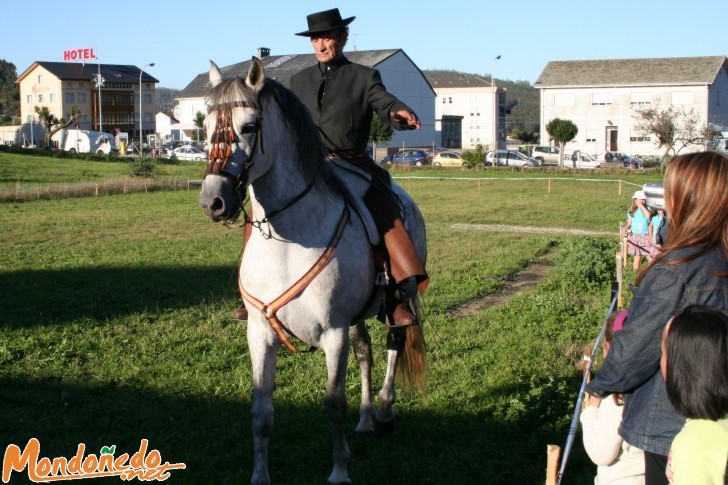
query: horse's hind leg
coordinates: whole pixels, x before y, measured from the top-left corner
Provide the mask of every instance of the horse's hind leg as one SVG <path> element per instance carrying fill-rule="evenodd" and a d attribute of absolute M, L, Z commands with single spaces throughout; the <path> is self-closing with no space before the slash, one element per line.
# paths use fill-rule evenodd
<path fill-rule="evenodd" d="M 397 365 L 400 354 L 402 352 L 406 336 L 406 328 L 399 329 L 390 329 L 387 338 L 387 366 L 383 384 L 379 394 L 379 406 L 376 413 L 376 418 L 379 423 L 391 423 L 396 415 L 393 405 L 396 400 L 395 380 Z"/>
<path fill-rule="evenodd" d="M 372 392 L 371 373 L 373 362 L 371 344 L 371 339 L 364 322 L 361 322 L 349 328 L 349 336 L 356 359 L 359 365 L 361 380 L 361 401 L 359 409 L 360 418 L 354 432 L 358 435 L 372 435 L 374 432 L 373 417 L 374 413 L 374 406 Z"/>
<path fill-rule="evenodd" d="M 273 427 L 274 413 L 272 395 L 275 386 L 276 354 L 278 346 L 276 342 L 272 341 L 270 335 L 262 332 L 255 333 L 253 322 L 248 325 L 248 342 L 250 350 L 254 385 L 252 397 L 251 413 L 254 450 L 254 466 L 250 484 L 257 485 L 268 485 L 270 481 L 268 470 L 268 446 Z"/>
<path fill-rule="evenodd" d="M 326 357 L 328 376 L 325 398 L 325 406 L 331 425 L 333 441 L 333 453 L 334 465 L 333 470 L 327 481 L 331 484 L 351 484 L 347 470 L 350 453 L 344 435 L 344 426 L 347 410 L 347 405 L 345 391 L 346 371 L 348 360 L 348 347 L 347 328 L 340 328 L 331 330 L 322 335 L 321 341 Z"/>

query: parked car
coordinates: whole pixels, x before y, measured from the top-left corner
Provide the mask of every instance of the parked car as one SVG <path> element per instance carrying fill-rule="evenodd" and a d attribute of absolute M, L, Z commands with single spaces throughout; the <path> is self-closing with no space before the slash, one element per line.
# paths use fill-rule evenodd
<path fill-rule="evenodd" d="M 427 153 L 429 160 L 433 160 L 436 155 L 443 152 L 448 151 L 448 149 L 441 147 L 433 147 L 435 148 L 430 148 L 424 151 Z"/>
<path fill-rule="evenodd" d="M 463 160 L 459 152 L 439 152 L 432 160 L 432 165 L 439 167 L 463 167 Z"/>
<path fill-rule="evenodd" d="M 412 165 L 420 166 L 428 164 L 429 160 L 426 152 L 422 150 L 403 150 L 394 154 L 387 156 L 382 159 L 382 163 Z"/>
<path fill-rule="evenodd" d="M 201 161 L 207 161 L 207 154 L 202 150 L 196 147 L 190 146 L 184 146 L 172 150 L 169 154 L 170 159 L 184 160 Z"/>
<path fill-rule="evenodd" d="M 539 166 L 539 161 L 528 157 L 519 152 L 505 149 L 498 149 L 496 152 L 496 160 L 497 166 L 508 166 L 530 168 Z M 493 166 L 493 152 L 489 151 L 486 155 L 485 162 L 486 166 Z"/>
<path fill-rule="evenodd" d="M 538 145 L 534 147 L 531 153 L 531 158 L 535 159 L 539 161 L 541 165 L 558 165 L 559 163 L 560 150 L 559 147 Z"/>
<path fill-rule="evenodd" d="M 130 155 L 134 154 L 139 155 L 139 144 L 136 142 L 132 142 L 126 147 L 125 154 Z M 142 145 L 142 155 L 148 155 L 152 153 L 152 147 L 148 145 Z"/>
<path fill-rule="evenodd" d="M 587 154 L 579 150 L 577 150 L 570 154 L 564 153 L 564 168 L 584 168 L 588 169 L 599 168 L 602 162 L 595 160 Z"/>
<path fill-rule="evenodd" d="M 597 161 L 602 162 L 602 167 L 616 166 L 614 164 L 620 164 L 625 168 L 643 168 L 644 162 L 637 157 L 631 157 L 621 152 L 606 151 L 602 153 L 597 157 Z"/>

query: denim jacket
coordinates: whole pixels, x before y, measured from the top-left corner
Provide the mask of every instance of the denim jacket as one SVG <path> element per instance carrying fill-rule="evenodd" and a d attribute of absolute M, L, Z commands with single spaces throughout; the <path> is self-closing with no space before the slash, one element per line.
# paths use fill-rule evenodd
<path fill-rule="evenodd" d="M 607 357 L 595 377 L 586 387 L 588 393 L 599 396 L 615 392 L 627 392 L 620 433 L 627 443 L 652 453 L 667 455 L 673 439 L 683 426 L 685 419 L 677 414 L 667 399 L 664 380 L 660 370 L 661 344 L 663 330 L 668 320 L 682 309 L 694 303 L 728 311 L 728 278 L 715 276 L 714 272 L 728 272 L 728 262 L 719 246 L 697 258 L 678 265 L 655 264 L 648 269 L 635 291 L 624 328 L 615 334 Z M 674 260 L 697 251 L 696 247 L 672 251 L 665 259 Z"/>

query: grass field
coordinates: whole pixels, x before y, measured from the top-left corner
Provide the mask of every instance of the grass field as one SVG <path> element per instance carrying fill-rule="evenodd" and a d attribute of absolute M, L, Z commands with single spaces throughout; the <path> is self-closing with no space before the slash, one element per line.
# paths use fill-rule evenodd
<path fill-rule="evenodd" d="M 251 383 L 245 328 L 228 317 L 239 301 L 233 279 L 242 233 L 208 221 L 198 207 L 196 189 L 0 204 L 0 450 L 12 443 L 23 447 L 32 436 L 41 440 L 41 457 L 72 456 L 81 442 L 91 454 L 108 445 L 132 454 L 146 437 L 169 463 L 186 463 L 187 470 L 172 472 L 170 483 L 246 483 L 250 477 L 252 454 L 249 408 Z M 348 373 L 350 473 L 354 483 L 543 483 L 546 443 L 564 444 L 580 381 L 578 366 L 582 346 L 595 337 L 608 304 L 618 222 L 622 220 L 635 186 L 659 180 L 658 174 L 419 170 L 393 173 L 419 204 L 427 222 L 431 285 L 426 296 L 429 318 L 425 327 L 430 368 L 428 397 L 400 395 L 395 433 L 385 439 L 361 439 L 354 437 L 359 389 L 358 371 L 352 365 Z M 331 466 L 330 434 L 322 403 L 325 380 L 323 356 L 320 352 L 305 356 L 281 354 L 275 395 L 276 417 L 270 460 L 273 483 L 324 483 Z M 42 174 L 69 182 L 83 181 L 85 169 L 104 181 L 127 174 L 113 162 L 48 161 L 37 157 L 8 160 L 0 153 L 0 186 L 49 182 Z M 533 291 L 519 295 L 512 301 L 466 317 L 453 317 L 452 307 L 500 290 L 505 282 L 537 257 L 554 261 L 553 274 Z M 614 237 L 573 236 L 558 230 L 543 234 L 452 229 L 454 223 L 519 225 L 614 232 Z M 577 441 L 563 483 L 589 483 L 595 471 Z M 378 321 L 369 322 L 377 358 L 376 383 L 383 378 L 384 330 Z M 579 181 L 584 176 L 604 180 L 624 179 L 622 194 L 616 181 Z M 14 473 L 12 483 L 27 483 L 27 474 Z M 444 180 L 455 177 L 500 178 L 496 180 Z"/>

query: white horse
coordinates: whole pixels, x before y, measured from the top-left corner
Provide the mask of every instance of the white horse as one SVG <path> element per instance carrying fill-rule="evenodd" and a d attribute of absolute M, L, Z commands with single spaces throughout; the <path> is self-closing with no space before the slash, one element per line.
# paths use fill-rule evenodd
<path fill-rule="evenodd" d="M 406 379 L 420 386 L 424 381 L 424 342 L 421 325 L 389 330 L 388 338 L 407 339 L 403 350 L 388 349 L 387 368 L 376 411 L 371 386 L 372 355 L 368 333 L 363 321 L 376 313 L 381 299 L 375 285 L 376 270 L 373 250 L 362 219 L 351 208 L 350 200 L 332 172 L 332 163 L 325 159 L 320 137 L 308 111 L 293 93 L 265 75 L 262 63 L 254 58 L 246 78 L 223 79 L 218 67 L 211 61 L 208 113 L 205 123 L 211 154 L 199 201 L 206 215 L 216 221 L 234 221 L 241 212 L 246 188 L 250 193 L 253 231 L 242 257 L 239 285 L 250 313 L 247 325 L 247 338 L 251 356 L 254 385 L 251 408 L 254 454 L 253 484 L 269 484 L 268 444 L 273 424 L 272 394 L 275 386 L 276 356 L 281 344 L 296 352 L 295 339 L 325 351 L 328 378 L 324 402 L 332 427 L 334 464 L 328 483 L 351 483 L 347 470 L 350 455 L 343 431 L 346 413 L 345 380 L 350 342 L 360 367 L 362 385 L 357 434 L 373 434 L 375 422 L 388 422 L 394 418 L 395 376 L 398 361 Z M 395 187 L 406 211 L 405 221 L 423 262 L 426 256 L 425 230 L 422 216 L 409 196 L 401 188 Z"/>

